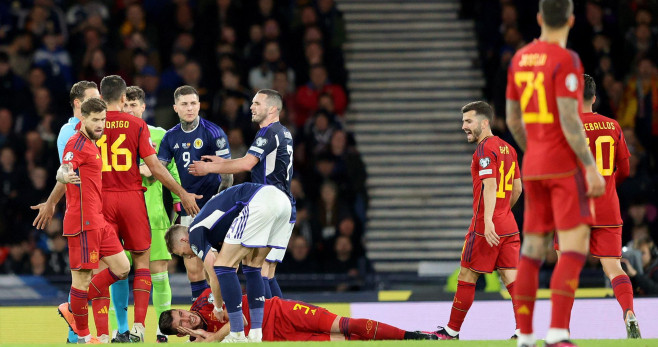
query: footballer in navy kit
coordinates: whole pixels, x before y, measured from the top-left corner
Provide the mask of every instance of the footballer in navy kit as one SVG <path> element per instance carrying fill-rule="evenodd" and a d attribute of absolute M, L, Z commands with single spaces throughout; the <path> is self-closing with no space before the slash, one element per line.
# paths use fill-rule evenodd
<path fill-rule="evenodd" d="M 282 98 L 278 92 L 268 89 L 262 89 L 254 96 L 251 107 L 253 122 L 258 123 L 261 128 L 246 155 L 242 158 L 231 160 L 225 160 L 215 157 L 202 157 L 213 162 L 205 162 L 195 161 L 188 169 L 190 174 L 202 176 L 211 173 L 236 173 L 244 171 L 251 171 L 252 182 L 276 186 L 289 197 L 291 208 L 290 222 L 287 227 L 290 236 L 296 220 L 295 201 L 290 191 L 290 182 L 293 171 L 293 142 L 291 133 L 279 122 L 279 115 L 282 108 Z M 263 277 L 269 282 L 269 288 L 272 295 L 281 297 L 281 291 L 274 277 L 275 273 L 276 263 L 282 261 L 285 254 L 285 249 L 273 249 L 268 255 L 262 270 Z"/>
<path fill-rule="evenodd" d="M 200 104 L 198 92 L 192 86 L 180 86 L 174 93 L 174 108 L 180 119 L 180 123 L 171 129 L 164 135 L 159 148 L 158 157 L 165 166 L 173 159 L 176 163 L 182 185 L 187 191 L 204 196 L 196 202 L 201 207 L 216 194 L 220 191 L 232 185 L 233 179 L 232 174 L 210 175 L 203 177 L 198 177 L 188 174 L 188 167 L 196 160 L 200 160 L 205 154 L 230 159 L 230 150 L 226 135 L 220 127 L 209 121 L 202 119 L 199 115 Z M 184 259 L 186 269 L 191 288 L 193 302 L 208 286 L 205 279 L 202 262 L 197 259 Z M 193 218 L 181 211 L 181 224 L 189 226 Z"/>

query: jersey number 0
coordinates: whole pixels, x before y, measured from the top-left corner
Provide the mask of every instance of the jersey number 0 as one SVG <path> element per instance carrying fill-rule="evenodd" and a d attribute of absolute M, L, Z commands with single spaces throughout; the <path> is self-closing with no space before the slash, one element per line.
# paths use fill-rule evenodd
<path fill-rule="evenodd" d="M 120 134 L 118 138 L 109 146 L 109 151 L 112 158 L 108 157 L 108 144 L 106 135 L 104 134 L 95 144 L 100 147 L 102 159 L 102 171 L 104 172 L 113 171 L 128 171 L 132 166 L 132 154 L 129 149 L 119 147 L 126 139 L 126 134 Z M 119 164 L 119 156 L 125 157 L 125 164 Z"/>

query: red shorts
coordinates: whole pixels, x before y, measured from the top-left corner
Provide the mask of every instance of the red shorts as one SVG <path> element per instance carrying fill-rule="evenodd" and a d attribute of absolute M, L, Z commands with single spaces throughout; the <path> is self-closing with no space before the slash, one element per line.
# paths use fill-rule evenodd
<path fill-rule="evenodd" d="M 123 243 L 123 249 L 136 252 L 142 252 L 148 250 L 151 244 L 151 231 L 147 214 L 143 191 L 127 191 L 125 192 L 103 192 L 103 213 L 106 219 L 117 231 L 119 238 Z"/>
<path fill-rule="evenodd" d="M 621 239 L 622 233 L 622 227 L 594 227 L 591 229 L 590 242 L 590 253 L 593 257 L 600 258 L 621 258 L 622 254 L 622 243 Z M 554 246 L 555 250 L 559 250 L 559 246 L 556 235 L 554 239 Z"/>
<path fill-rule="evenodd" d="M 524 180 L 525 203 L 524 220 L 524 233 L 532 233 L 545 234 L 558 230 L 562 231 L 571 229 L 582 224 L 592 225 L 593 202 L 586 195 L 586 185 L 584 175 L 580 172 L 566 177 L 538 180 Z"/>
<path fill-rule="evenodd" d="M 69 260 L 71 270 L 90 269 L 97 269 L 99 260 L 106 256 L 111 256 L 123 252 L 123 248 L 115 232 L 109 224 L 103 228 L 84 231 L 74 236 L 68 236 Z"/>
<path fill-rule="evenodd" d="M 515 269 L 518 263 L 520 248 L 520 237 L 518 233 L 514 235 L 510 236 L 501 237 L 498 245 L 491 247 L 487 242 L 485 237 L 474 232 L 469 232 L 466 237 L 462 252 L 461 261 L 461 266 L 470 269 L 475 272 L 482 273 L 490 273 L 496 269 Z"/>
<path fill-rule="evenodd" d="M 263 328 L 268 327 L 263 332 L 263 341 L 330 341 L 330 335 L 331 327 L 337 316 L 323 308 L 306 303 L 273 297 L 272 299 L 267 301 L 265 305 L 270 305 L 269 314 L 266 315 L 268 321 L 263 323 Z"/>

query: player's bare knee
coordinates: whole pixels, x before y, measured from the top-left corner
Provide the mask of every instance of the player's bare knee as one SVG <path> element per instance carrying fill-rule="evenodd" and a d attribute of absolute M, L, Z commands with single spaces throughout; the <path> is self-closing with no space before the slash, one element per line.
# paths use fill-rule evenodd
<path fill-rule="evenodd" d="M 526 234 L 523 242 L 521 252 L 523 256 L 542 261 L 545 259 L 548 244 L 547 237 L 538 235 Z"/>
<path fill-rule="evenodd" d="M 600 259 L 602 266 L 603 270 L 607 277 L 611 280 L 618 276 L 627 274 L 626 273 L 621 266 L 620 260 L 616 258 L 602 258 Z"/>
<path fill-rule="evenodd" d="M 472 283 L 476 283 L 477 279 L 479 278 L 480 274 L 471 270 L 467 268 L 461 267 L 459 272 L 458 279 L 460 281 Z"/>

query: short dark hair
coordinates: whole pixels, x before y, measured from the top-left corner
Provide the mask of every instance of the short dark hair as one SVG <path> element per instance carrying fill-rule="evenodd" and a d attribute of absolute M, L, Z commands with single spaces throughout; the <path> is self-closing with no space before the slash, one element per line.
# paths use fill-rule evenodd
<path fill-rule="evenodd" d="M 128 101 L 136 101 L 134 100 L 140 101 L 143 105 L 145 102 L 145 93 L 140 87 L 136 86 L 128 86 L 126 90 L 126 97 Z"/>
<path fill-rule="evenodd" d="M 166 335 L 177 335 L 178 332 L 173 328 L 173 309 L 163 311 L 160 315 L 158 324 L 161 332 Z"/>
<path fill-rule="evenodd" d="M 74 107 L 74 100 L 78 100 L 82 102 L 84 98 L 84 94 L 86 90 L 91 89 L 97 89 L 98 87 L 96 83 L 92 81 L 87 81 L 83 80 L 78 82 L 73 85 L 70 91 L 70 101 L 71 107 Z"/>
<path fill-rule="evenodd" d="M 199 98 L 199 94 L 197 90 L 193 87 L 188 85 L 184 85 L 177 88 L 174 93 L 174 99 L 175 103 L 178 100 L 180 96 L 193 94 L 197 96 L 197 98 Z"/>
<path fill-rule="evenodd" d="M 120 76 L 116 75 L 105 76 L 101 81 L 100 86 L 100 93 L 103 98 L 106 102 L 115 102 L 120 101 L 122 95 L 125 94 L 127 87 L 125 82 Z"/>
<path fill-rule="evenodd" d="M 476 115 L 482 116 L 486 117 L 489 121 L 493 121 L 494 112 L 492 107 L 487 103 L 483 101 L 476 101 L 467 104 L 463 106 L 461 110 L 462 114 L 466 113 L 470 111 L 475 111 Z"/>
<path fill-rule="evenodd" d="M 539 6 L 539 11 L 542 16 L 544 24 L 552 28 L 560 28 L 567 24 L 569 18 L 573 12 L 573 4 L 572 0 L 541 0 Z"/>
<path fill-rule="evenodd" d="M 82 103 L 81 110 L 82 116 L 86 117 L 93 113 L 99 113 L 107 110 L 107 106 L 106 102 L 98 98 L 90 98 Z"/>
<path fill-rule="evenodd" d="M 583 75 L 584 79 L 584 84 L 583 99 L 589 101 L 593 99 L 596 94 L 596 83 L 593 77 L 589 75 L 585 74 Z"/>
<path fill-rule="evenodd" d="M 278 91 L 271 89 L 262 89 L 257 92 L 257 94 L 262 94 L 266 95 L 266 102 L 268 102 L 269 106 L 274 106 L 280 111 L 282 110 L 283 106 L 283 100 L 281 95 Z"/>
<path fill-rule="evenodd" d="M 173 250 L 175 234 L 179 229 L 183 228 L 187 228 L 187 227 L 180 224 L 175 224 L 171 226 L 170 226 L 167 231 L 166 231 L 164 236 L 167 249 L 170 254 L 173 254 Z"/>

